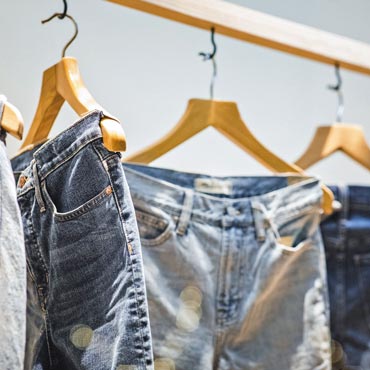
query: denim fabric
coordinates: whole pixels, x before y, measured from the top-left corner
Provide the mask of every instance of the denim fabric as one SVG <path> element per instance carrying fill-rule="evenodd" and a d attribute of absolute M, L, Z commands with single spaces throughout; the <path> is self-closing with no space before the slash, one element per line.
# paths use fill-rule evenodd
<path fill-rule="evenodd" d="M 282 176 L 274 177 L 213 177 L 129 164 L 123 164 L 133 199 L 142 243 L 156 369 L 183 370 L 331 370 L 330 352 L 329 312 L 326 280 L 325 257 L 319 228 L 321 191 L 318 181 L 310 178 Z"/>
<path fill-rule="evenodd" d="M 332 336 L 335 341 L 334 359 L 335 369 L 370 370 L 370 187 L 352 186 L 344 187 L 332 187 L 335 197 L 342 205 L 342 209 L 327 219 L 322 223 L 321 228 L 325 246 L 327 262 L 331 317 L 331 326 Z"/>
<path fill-rule="evenodd" d="M 19 209 L 17 202 L 14 179 L 12 173 L 10 163 L 6 154 L 4 142 L 0 139 L 0 369 L 5 370 L 18 370 L 22 369 L 24 358 L 26 331 L 26 261 L 24 247 L 23 231 Z M 1 119 L 4 99 L 0 98 L 0 121 Z M 0 137 L 4 140 L 6 135 L 0 129 Z"/>
<path fill-rule="evenodd" d="M 32 162 L 19 176 L 17 190 L 24 228 L 28 266 L 28 292 L 27 333 L 25 370 L 81 370 L 153 370 L 152 348 L 140 243 L 133 207 L 118 153 L 110 152 L 103 147 L 99 125 L 103 114 L 99 111 L 92 111 L 54 139 L 47 142 L 34 151 Z M 16 157 L 12 162 L 16 173 L 25 162 Z M 27 157 L 30 153 L 22 153 Z"/>

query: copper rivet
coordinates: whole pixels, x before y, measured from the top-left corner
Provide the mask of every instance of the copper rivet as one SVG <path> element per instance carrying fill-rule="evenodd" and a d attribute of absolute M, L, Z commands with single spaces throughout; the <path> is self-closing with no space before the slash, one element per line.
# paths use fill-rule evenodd
<path fill-rule="evenodd" d="M 106 194 L 109 195 L 112 193 L 112 187 L 110 186 L 109 185 L 106 189 Z"/>
<path fill-rule="evenodd" d="M 27 178 L 25 176 L 21 176 L 19 179 L 19 187 L 22 188 L 23 188 L 23 187 L 26 183 L 27 182 Z"/>

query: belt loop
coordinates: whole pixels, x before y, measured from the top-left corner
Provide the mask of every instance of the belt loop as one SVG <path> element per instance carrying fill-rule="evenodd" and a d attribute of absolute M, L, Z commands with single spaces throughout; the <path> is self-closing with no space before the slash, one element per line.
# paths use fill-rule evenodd
<path fill-rule="evenodd" d="M 260 241 L 264 241 L 266 238 L 266 232 L 265 228 L 266 220 L 266 216 L 265 212 L 264 207 L 262 204 L 253 202 L 252 205 L 253 215 L 256 234 L 257 240 Z"/>
<path fill-rule="evenodd" d="M 33 174 L 34 180 L 35 192 L 36 200 L 39 206 L 40 210 L 40 212 L 45 212 L 46 210 L 44 201 L 42 196 L 41 191 L 40 183 L 37 171 L 37 168 L 36 161 L 34 161 L 33 168 Z"/>
<path fill-rule="evenodd" d="M 188 226 L 191 216 L 193 206 L 193 202 L 194 192 L 191 190 L 186 190 L 185 193 L 183 205 L 176 231 L 178 235 L 184 235 Z"/>
<path fill-rule="evenodd" d="M 256 236 L 259 241 L 265 241 L 266 237 L 266 228 L 270 228 L 276 237 L 280 237 L 275 224 L 264 204 L 257 202 L 252 202 L 251 206 L 253 211 L 254 221 L 256 232 Z"/>

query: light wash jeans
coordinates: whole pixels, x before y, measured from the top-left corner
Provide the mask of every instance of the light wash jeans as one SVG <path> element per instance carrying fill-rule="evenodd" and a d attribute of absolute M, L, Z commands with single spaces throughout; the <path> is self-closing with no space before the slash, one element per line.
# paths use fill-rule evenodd
<path fill-rule="evenodd" d="M 156 369 L 167 370 L 331 370 L 329 316 L 324 250 L 319 230 L 321 191 L 319 181 L 311 178 L 282 176 L 274 177 L 213 177 L 142 166 L 125 164 L 124 168 L 136 211 L 142 245 Z"/>
<path fill-rule="evenodd" d="M 19 370 L 23 368 L 26 334 L 26 264 L 24 240 L 20 213 L 16 197 L 15 183 L 10 163 L 7 157 L 5 149 L 5 132 L 0 130 L 0 370 Z M 0 119 L 2 115 L 5 98 L 0 95 Z"/>

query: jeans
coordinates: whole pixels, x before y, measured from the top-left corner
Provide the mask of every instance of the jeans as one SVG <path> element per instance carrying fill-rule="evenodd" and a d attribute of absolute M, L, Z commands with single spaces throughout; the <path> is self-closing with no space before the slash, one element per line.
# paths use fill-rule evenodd
<path fill-rule="evenodd" d="M 319 227 L 321 192 L 319 181 L 309 178 L 284 176 L 268 177 L 213 177 L 129 164 L 123 164 L 133 199 L 142 244 L 156 369 L 185 370 L 331 370 L 328 296 L 327 292 L 325 258 Z"/>
<path fill-rule="evenodd" d="M 99 125 L 103 114 L 99 111 L 92 111 L 58 136 L 42 145 L 33 154 L 31 163 L 18 177 L 17 194 L 23 220 L 28 267 L 27 332 L 25 369 L 44 370 L 148 370 L 153 368 L 150 327 L 142 262 L 141 248 L 134 211 L 119 154 L 107 150 L 103 145 Z M 24 162 L 20 157 L 13 159 L 14 172 L 18 173 Z M 30 156 L 29 151 L 21 155 L 27 160 Z"/>
<path fill-rule="evenodd" d="M 327 263 L 331 316 L 331 326 L 332 336 L 335 342 L 335 350 L 333 354 L 334 369 L 351 369 L 366 370 L 370 369 L 370 187 L 360 186 L 332 187 L 336 199 L 342 203 L 342 209 L 328 218 L 322 223 L 321 228 L 325 246 Z"/>
<path fill-rule="evenodd" d="M 5 370 L 19 370 L 23 368 L 26 334 L 26 262 L 24 246 L 23 230 L 19 208 L 17 203 L 15 185 L 10 164 L 5 151 L 5 133 L 0 129 L 0 246 L 0 369 Z M 0 119 L 2 114 L 3 100 L 0 99 Z"/>

